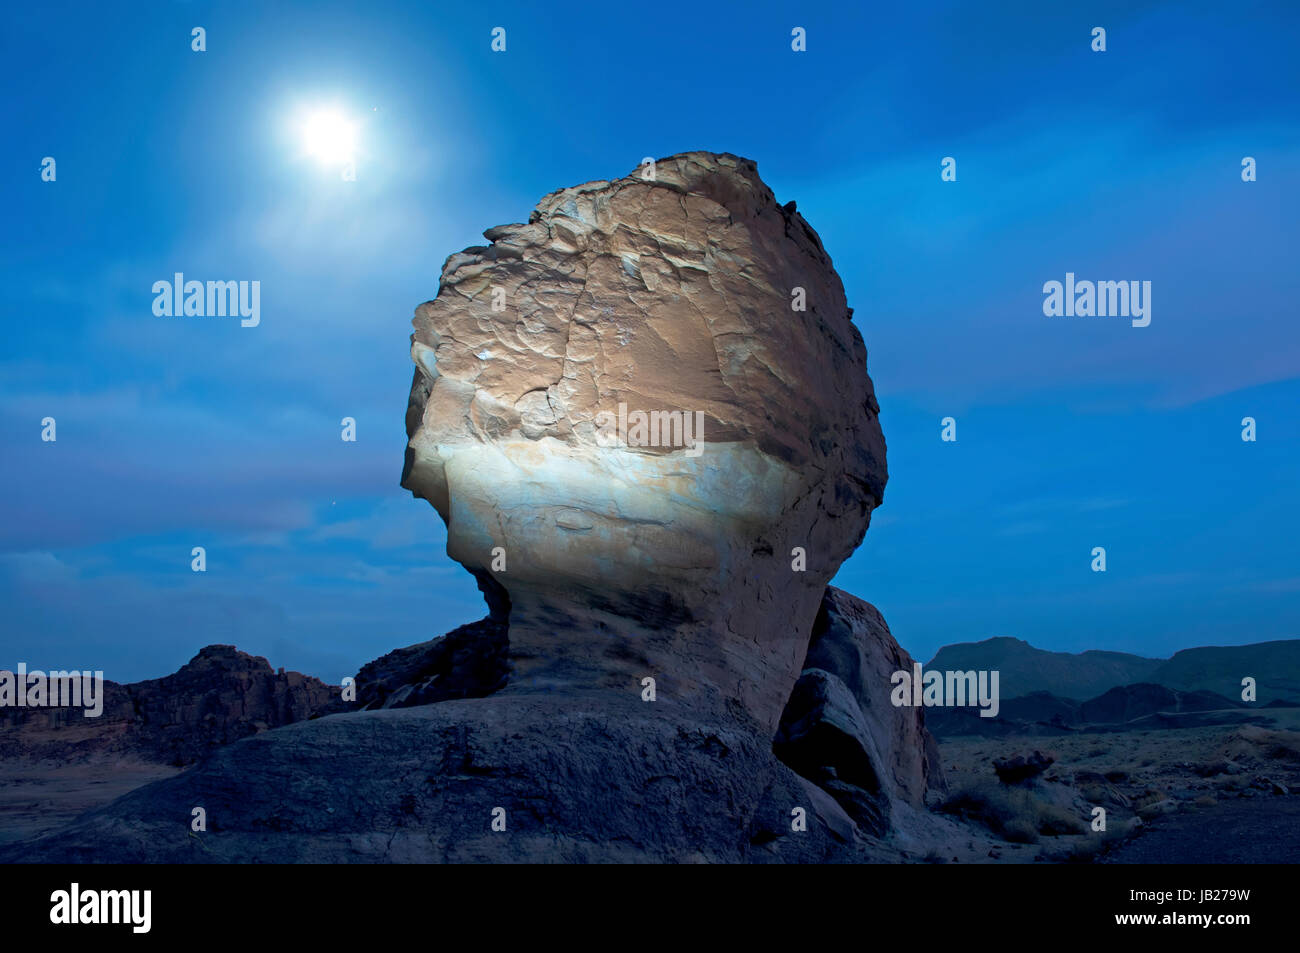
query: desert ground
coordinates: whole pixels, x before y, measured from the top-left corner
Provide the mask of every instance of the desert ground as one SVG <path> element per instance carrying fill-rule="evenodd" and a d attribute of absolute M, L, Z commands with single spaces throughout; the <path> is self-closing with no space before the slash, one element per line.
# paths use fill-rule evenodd
<path fill-rule="evenodd" d="M 1008 846 L 990 848 L 990 861 L 1255 863 L 1300 861 L 1300 709 L 1280 709 L 1268 713 L 1267 723 L 1142 731 L 1080 732 L 1051 737 L 951 738 L 938 742 L 950 791 L 930 806 L 993 833 Z M 1038 751 L 1055 760 L 1043 773 L 1021 784 L 1004 784 L 994 771 L 994 761 Z M 1093 831 L 1093 809 L 1105 809 L 1106 830 Z"/>
<path fill-rule="evenodd" d="M 17 759 L 0 760 L 0 845 L 36 837 L 59 828 L 85 811 L 101 806 L 144 784 L 178 774 L 181 768 L 125 759 L 99 759 L 71 764 L 52 761 L 27 762 Z"/>

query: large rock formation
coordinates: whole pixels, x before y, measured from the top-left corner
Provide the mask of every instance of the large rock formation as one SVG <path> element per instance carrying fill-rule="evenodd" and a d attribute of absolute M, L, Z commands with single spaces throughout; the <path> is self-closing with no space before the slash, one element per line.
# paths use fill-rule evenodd
<path fill-rule="evenodd" d="M 885 449 L 863 344 L 828 254 L 792 203 L 781 207 L 748 159 L 688 152 L 621 179 L 587 183 L 546 195 L 526 223 L 488 229 L 490 244 L 448 258 L 437 298 L 417 309 L 411 354 L 417 366 L 407 417 L 409 448 L 402 484 L 433 504 L 448 526 L 448 553 L 477 576 L 497 613 L 509 612 L 511 691 L 607 688 L 638 692 L 641 678 L 655 676 L 662 691 L 716 708 L 735 700 L 766 729 L 773 729 L 797 676 L 826 584 L 861 540 L 886 482 Z"/>
<path fill-rule="evenodd" d="M 863 346 L 828 255 L 792 204 L 779 205 L 748 159 L 694 152 L 659 161 L 654 172 L 564 189 L 543 199 L 528 223 L 487 230 L 492 244 L 450 256 L 437 298 L 417 309 L 404 485 L 434 505 L 448 526 L 448 553 L 474 573 L 489 605 L 489 618 L 436 639 L 393 652 L 361 669 L 355 711 L 292 725 L 230 745 L 182 776 L 142 788 L 48 839 L 0 854 L 0 860 L 560 860 L 757 861 L 892 860 L 920 856 L 952 835 L 952 824 L 924 812 L 923 795 L 937 780 L 920 711 L 889 706 L 890 673 L 911 664 L 873 608 L 826 585 L 861 540 L 885 487 L 885 450 Z M 190 836 L 191 806 L 207 809 L 208 833 Z"/>

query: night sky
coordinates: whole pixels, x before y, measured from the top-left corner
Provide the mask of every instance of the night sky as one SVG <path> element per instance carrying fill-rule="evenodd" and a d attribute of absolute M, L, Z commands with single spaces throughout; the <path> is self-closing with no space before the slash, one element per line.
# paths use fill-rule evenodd
<path fill-rule="evenodd" d="M 436 294 L 442 262 L 494 225 L 522 221 L 547 191 L 631 173 L 642 159 L 702 148 L 751 157 L 781 203 L 794 199 L 834 260 L 867 345 L 889 452 L 890 483 L 864 542 L 835 583 L 879 606 L 902 645 L 925 660 L 942 644 L 1010 635 L 1053 650 L 1113 649 L 1163 657 L 1183 647 L 1300 637 L 1300 268 L 1296 268 L 1300 168 L 1300 8 L 1293 4 L 892 4 L 882 13 L 861 4 L 634 4 L 9 3 L 1 16 L 4 334 L 0 362 L 0 667 L 100 669 L 121 682 L 169 673 L 209 642 L 227 643 L 333 681 L 392 648 L 426 639 L 485 614 L 472 578 L 445 555 L 445 530 L 433 509 L 401 489 L 412 309 Z M 261 324 L 242 328 L 238 318 L 155 316 L 151 286 L 179 272 L 198 280 L 259 280 Z M 1151 281 L 1152 321 L 1043 315 L 1043 285 L 1070 272 L 1082 279 Z M 327 108 L 356 124 L 355 181 L 304 151 L 300 117 Z M 206 547 L 207 573 L 191 572 L 191 547 Z M 957 181 L 941 182 L 941 159 L 957 159 Z M 1107 572 L 1090 570 L 1094 546 L 1106 547 Z M 791 51 L 793 27 L 807 29 L 807 51 Z M 1106 52 L 1091 50 L 1093 26 L 1107 29 Z M 939 439 L 946 416 L 957 420 L 957 442 Z M 1242 182 L 1244 156 L 1257 160 L 1257 182 Z M 56 418 L 57 441 L 42 441 L 42 418 Z M 490 50 L 495 26 L 506 28 L 506 52 Z M 346 416 L 357 420 L 356 442 L 339 439 Z M 206 30 L 206 51 L 191 50 L 193 27 Z M 1257 420 L 1257 441 L 1241 440 L 1246 416 Z M 42 181 L 45 156 L 56 159 L 56 180 Z"/>

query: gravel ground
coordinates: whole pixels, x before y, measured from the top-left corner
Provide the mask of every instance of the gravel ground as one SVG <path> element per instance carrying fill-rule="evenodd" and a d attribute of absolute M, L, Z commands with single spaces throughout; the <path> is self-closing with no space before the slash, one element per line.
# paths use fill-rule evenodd
<path fill-rule="evenodd" d="M 1099 860 L 1105 863 L 1187 863 L 1212 864 L 1300 863 L 1300 796 L 1246 799 L 1221 803 L 1192 812 L 1173 814 L 1154 820 L 1135 838 L 1116 847 Z"/>

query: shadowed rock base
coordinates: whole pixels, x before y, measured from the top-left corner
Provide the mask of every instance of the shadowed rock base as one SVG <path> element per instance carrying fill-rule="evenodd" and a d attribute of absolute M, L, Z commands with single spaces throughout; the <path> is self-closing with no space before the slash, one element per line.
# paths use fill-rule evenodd
<path fill-rule="evenodd" d="M 181 776 L 145 786 L 49 837 L 0 852 L 4 862 L 584 862 L 887 861 L 901 859 L 899 848 L 862 835 L 831 797 L 780 763 L 753 724 L 700 721 L 670 701 L 613 700 L 607 692 L 593 698 L 528 695 L 449 701 L 424 707 L 357 712 L 297 724 L 232 745 Z M 205 807 L 208 831 L 190 832 L 191 810 Z M 797 807 L 807 811 L 807 831 L 791 830 Z M 493 810 L 505 809 L 505 831 L 492 830 Z"/>
<path fill-rule="evenodd" d="M 943 784 L 921 710 L 895 708 L 888 700 L 889 673 L 912 664 L 874 607 L 832 587 L 824 596 L 801 676 L 775 735 L 734 700 L 701 707 L 699 692 L 674 692 L 671 679 L 659 680 L 655 701 L 642 700 L 640 681 L 548 691 L 542 683 L 506 681 L 506 626 L 492 616 L 435 640 L 395 651 L 362 668 L 356 710 L 292 724 L 222 748 L 185 774 L 140 788 L 39 840 L 10 844 L 0 861 L 103 862 L 649 862 L 890 861 L 914 857 L 952 839 L 951 824 L 926 812 L 925 795 Z M 196 806 L 206 811 L 207 831 L 189 829 Z M 493 830 L 494 811 L 504 810 L 504 830 Z"/>

